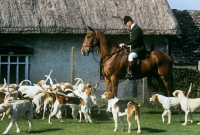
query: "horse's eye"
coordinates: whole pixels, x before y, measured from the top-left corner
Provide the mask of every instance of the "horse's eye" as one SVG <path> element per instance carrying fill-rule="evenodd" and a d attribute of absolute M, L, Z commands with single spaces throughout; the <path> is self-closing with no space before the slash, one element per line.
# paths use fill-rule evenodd
<path fill-rule="evenodd" d="M 87 38 L 88 39 L 94 36 L 95 35 L 88 35 Z"/>

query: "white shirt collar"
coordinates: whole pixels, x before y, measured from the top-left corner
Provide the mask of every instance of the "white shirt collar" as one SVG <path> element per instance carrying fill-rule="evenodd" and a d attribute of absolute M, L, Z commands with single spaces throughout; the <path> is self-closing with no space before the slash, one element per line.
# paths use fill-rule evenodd
<path fill-rule="evenodd" d="M 131 30 L 133 28 L 135 24 L 133 23 L 131 26 Z"/>

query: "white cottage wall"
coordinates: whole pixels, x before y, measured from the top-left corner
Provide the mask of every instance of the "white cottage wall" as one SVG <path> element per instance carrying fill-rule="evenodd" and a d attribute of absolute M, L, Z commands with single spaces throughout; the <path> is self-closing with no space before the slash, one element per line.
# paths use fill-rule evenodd
<path fill-rule="evenodd" d="M 51 75 L 52 79 L 57 79 L 58 81 L 71 82 L 71 49 L 73 45 L 76 49 L 76 59 L 75 57 L 76 63 L 76 72 L 75 77 L 82 78 L 85 82 L 89 82 L 95 85 L 97 81 L 100 81 L 100 84 L 97 90 L 97 96 L 100 96 L 106 89 L 104 80 L 100 80 L 100 68 L 99 63 L 94 60 L 94 58 L 98 61 L 100 61 L 100 55 L 95 53 L 94 57 L 90 54 L 89 56 L 82 56 L 81 52 L 81 48 L 85 35 L 73 34 L 18 34 L 14 35 L 6 34 L 1 34 L 0 44 L 10 43 L 15 42 L 20 42 L 27 46 L 34 47 L 34 54 L 31 55 L 30 60 L 30 67 L 29 78 L 33 83 L 37 83 L 40 79 L 46 79 L 44 75 L 47 75 L 53 68 L 53 71 Z M 126 80 L 119 83 L 118 96 L 121 97 L 132 97 L 133 95 L 134 88 L 138 89 L 137 90 L 137 97 L 141 97 L 142 93 L 141 84 L 140 80 L 134 83 L 138 86 L 135 87 L 133 81 Z M 159 49 L 159 50 L 167 52 L 168 45 L 167 36 L 144 36 L 144 40 L 148 50 L 151 43 L 155 44 L 155 49 Z M 119 43 L 126 41 L 130 37 L 127 35 L 117 35 L 111 36 L 113 40 Z M 95 49 L 98 50 L 98 48 Z"/>

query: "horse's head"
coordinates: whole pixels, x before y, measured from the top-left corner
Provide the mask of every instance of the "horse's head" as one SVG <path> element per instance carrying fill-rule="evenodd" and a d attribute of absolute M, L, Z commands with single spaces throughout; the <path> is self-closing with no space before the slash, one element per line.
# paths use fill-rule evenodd
<path fill-rule="evenodd" d="M 82 55 L 89 55 L 90 52 L 93 52 L 93 48 L 99 44 L 99 40 L 97 39 L 95 30 L 88 26 L 87 26 L 89 30 L 86 36 L 85 37 L 82 47 L 81 51 L 82 53 Z"/>

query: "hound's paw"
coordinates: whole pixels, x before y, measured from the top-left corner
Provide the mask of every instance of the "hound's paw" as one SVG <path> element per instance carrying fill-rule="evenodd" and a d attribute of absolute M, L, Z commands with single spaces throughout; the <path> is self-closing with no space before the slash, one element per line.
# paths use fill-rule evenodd
<path fill-rule="evenodd" d="M 184 126 L 186 126 L 186 123 L 181 124 Z"/>
<path fill-rule="evenodd" d="M 110 111 L 106 111 L 106 112 L 108 116 L 112 116 L 112 113 Z"/>
<path fill-rule="evenodd" d="M 93 121 L 91 120 L 88 121 L 91 123 L 93 123 Z"/>

